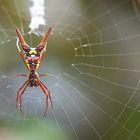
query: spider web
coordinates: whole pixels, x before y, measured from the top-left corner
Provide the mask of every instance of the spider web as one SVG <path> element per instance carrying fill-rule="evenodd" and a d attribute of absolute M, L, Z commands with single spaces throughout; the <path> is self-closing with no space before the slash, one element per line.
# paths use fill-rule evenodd
<path fill-rule="evenodd" d="M 46 31 L 51 25 L 53 32 L 49 39 L 47 49 L 47 57 L 41 66 L 39 73 L 49 73 L 49 76 L 42 78 L 43 83 L 51 90 L 54 107 L 52 111 L 50 106 L 47 114 L 45 118 L 54 123 L 56 128 L 61 132 L 66 131 L 69 137 L 74 140 L 76 139 L 81 140 L 87 138 L 89 139 L 112 140 L 124 139 L 129 140 L 140 139 L 139 129 L 140 131 L 140 90 L 139 86 L 140 82 L 140 65 L 139 61 L 140 53 L 140 34 L 139 30 L 140 26 L 139 21 L 139 15 L 138 2 L 129 0 L 89 0 L 87 3 L 82 0 L 76 1 L 73 0 L 66 3 L 62 0 L 58 2 L 54 0 L 49 0 L 45 1 L 45 19 L 46 25 L 41 25 L 33 31 L 29 26 L 31 18 L 29 13 L 30 1 L 18 2 L 15 0 L 10 1 L 12 2 L 1 2 L 0 9 L 1 13 L 0 18 L 2 22 L 0 24 L 0 70 L 0 115 L 1 119 L 6 119 L 9 123 L 12 119 L 23 121 L 23 126 L 26 121 L 29 121 L 28 115 L 38 116 L 41 121 L 45 108 L 45 97 L 39 88 L 28 88 L 23 96 L 23 109 L 25 116 L 21 115 L 20 111 L 16 111 L 15 102 L 16 92 L 26 79 L 22 78 L 13 79 L 10 75 L 17 73 L 27 73 L 23 63 L 18 55 L 16 47 L 16 40 L 15 27 L 18 26 L 30 46 L 36 46 Z M 43 137 L 44 133 L 40 133 L 40 137 Z M 23 128 L 23 135 L 24 133 L 24 126 Z"/>

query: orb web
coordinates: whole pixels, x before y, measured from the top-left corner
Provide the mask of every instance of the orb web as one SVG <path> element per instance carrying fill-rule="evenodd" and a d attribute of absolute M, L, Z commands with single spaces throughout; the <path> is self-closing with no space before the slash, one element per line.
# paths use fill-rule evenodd
<path fill-rule="evenodd" d="M 59 4 L 56 0 L 51 1 L 47 0 L 45 3 L 46 10 L 45 11 L 46 15 L 45 19 L 46 25 L 39 26 L 39 28 L 35 30 L 30 30 L 29 25 L 30 21 L 29 12 L 29 6 L 27 1 L 23 2 L 1 3 L 0 10 L 4 14 L 0 16 L 2 20 L 0 24 L 0 70 L 0 118 L 5 119 L 9 121 L 13 119 L 23 121 L 23 126 L 26 121 L 29 121 L 28 115 L 33 115 L 43 119 L 42 117 L 45 109 L 45 97 L 39 88 L 28 88 L 23 96 L 23 109 L 25 116 L 21 115 L 20 111 L 16 111 L 15 104 L 15 99 L 18 88 L 22 85 L 26 78 L 20 78 L 14 79 L 10 77 L 14 73 L 27 73 L 16 48 L 16 38 L 15 27 L 18 26 L 29 45 L 35 47 L 39 42 L 44 34 L 51 25 L 53 32 L 49 39 L 47 47 L 47 54 L 40 68 L 39 73 L 47 73 L 50 75 L 41 79 L 51 91 L 54 107 L 52 111 L 50 106 L 47 114 L 45 118 L 50 121 L 54 122 L 56 127 L 60 131 L 65 130 L 73 140 L 77 139 L 81 140 L 86 138 L 91 139 L 110 139 L 115 140 L 123 138 L 128 140 L 135 139 L 140 139 L 139 131 L 140 127 L 139 111 L 140 103 L 139 104 L 140 96 L 139 82 L 140 67 L 139 63 L 140 49 L 139 15 L 138 10 L 134 2 L 127 0 L 122 1 L 120 0 L 115 1 L 107 0 L 89 0 L 89 4 L 81 0 L 76 2 L 73 0 L 66 3 L 62 0 Z M 40 137 L 44 135 L 44 133 L 40 133 Z"/>

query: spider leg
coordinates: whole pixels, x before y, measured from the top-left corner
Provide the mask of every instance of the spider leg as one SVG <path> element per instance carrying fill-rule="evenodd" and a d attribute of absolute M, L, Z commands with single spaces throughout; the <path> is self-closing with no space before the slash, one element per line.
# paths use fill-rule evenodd
<path fill-rule="evenodd" d="M 39 85 L 43 92 L 46 96 L 46 109 L 44 115 L 45 116 L 48 110 L 48 97 L 47 93 L 44 88 L 40 82 L 39 80 Z"/>
<path fill-rule="evenodd" d="M 21 77 L 19 76 L 27 77 L 27 75 L 25 74 L 17 74 L 13 77 Z"/>
<path fill-rule="evenodd" d="M 45 86 L 41 80 L 40 81 L 43 86 L 48 92 L 49 97 L 51 102 L 51 106 L 53 110 L 53 105 L 50 93 L 50 90 Z M 48 76 L 47 72 L 46 74 L 41 74 L 38 76 Z"/>
<path fill-rule="evenodd" d="M 40 74 L 39 76 L 41 77 L 42 76 L 48 76 L 48 74 Z"/>
<path fill-rule="evenodd" d="M 22 95 L 23 95 L 25 91 L 28 86 L 28 84 L 27 82 L 24 88 L 19 97 L 20 99 L 20 110 L 23 115 L 22 108 Z"/>
<path fill-rule="evenodd" d="M 18 100 L 20 92 L 24 87 L 27 83 L 28 81 L 27 79 L 18 91 L 17 90 L 16 103 L 16 110 L 18 106 Z"/>
<path fill-rule="evenodd" d="M 40 79 L 40 82 L 47 91 L 48 92 L 48 96 L 50 100 L 52 109 L 53 109 L 53 105 L 51 97 L 50 91 L 44 84 Z"/>

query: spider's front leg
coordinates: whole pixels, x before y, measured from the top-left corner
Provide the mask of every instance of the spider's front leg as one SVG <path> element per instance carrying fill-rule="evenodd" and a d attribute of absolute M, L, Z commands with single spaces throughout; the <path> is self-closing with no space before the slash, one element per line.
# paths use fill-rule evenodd
<path fill-rule="evenodd" d="M 50 99 L 52 108 L 53 108 L 52 102 L 49 89 L 43 84 L 41 80 L 39 80 L 39 85 L 43 92 L 46 96 L 46 109 L 44 115 L 44 117 L 48 110 L 48 96 L 49 98 Z"/>
<path fill-rule="evenodd" d="M 23 115 L 22 108 L 22 96 L 24 93 L 29 84 L 27 83 L 24 88 L 19 97 L 20 99 L 20 110 Z"/>
<path fill-rule="evenodd" d="M 18 100 L 20 92 L 25 86 L 27 84 L 28 80 L 27 79 L 17 92 L 16 101 L 16 110 L 18 107 Z"/>
<path fill-rule="evenodd" d="M 24 84 L 21 86 L 21 88 L 18 90 L 18 92 L 17 92 L 17 96 L 16 96 L 16 109 L 18 108 L 18 100 L 20 95 L 20 111 L 22 112 L 23 115 L 23 112 L 22 112 L 22 99 L 21 98 L 24 93 L 28 85 L 28 80 L 25 81 Z M 20 92 L 22 93 L 20 94 Z M 23 89 L 23 90 L 22 89 Z M 22 92 L 21 92 L 22 91 Z"/>
<path fill-rule="evenodd" d="M 41 83 L 39 81 L 39 85 L 43 92 L 46 96 L 46 109 L 44 115 L 45 116 L 48 110 L 48 97 L 47 93 Z"/>
<path fill-rule="evenodd" d="M 46 90 L 48 93 L 49 94 L 47 94 L 50 100 L 52 109 L 53 109 L 53 105 L 51 97 L 50 91 L 44 84 L 40 79 L 40 82 Z"/>

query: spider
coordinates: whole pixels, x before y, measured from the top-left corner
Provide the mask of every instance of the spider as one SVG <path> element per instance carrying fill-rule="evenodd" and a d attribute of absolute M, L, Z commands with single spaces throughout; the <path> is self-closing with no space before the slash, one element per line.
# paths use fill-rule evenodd
<path fill-rule="evenodd" d="M 40 44 L 35 48 L 29 47 L 26 43 L 21 33 L 17 27 L 16 28 L 16 32 L 18 37 L 16 46 L 17 46 L 18 51 L 25 65 L 28 70 L 28 75 L 24 74 L 17 74 L 16 77 L 21 76 L 26 77 L 27 79 L 24 83 L 19 89 L 17 92 L 16 99 L 16 110 L 18 107 L 18 103 L 19 101 L 20 111 L 23 115 L 22 108 L 22 96 L 27 88 L 28 87 L 37 87 L 39 86 L 45 95 L 46 97 L 46 108 L 44 116 L 47 112 L 48 108 L 48 100 L 49 98 L 51 103 L 51 107 L 53 110 L 53 105 L 50 93 L 50 91 L 41 80 L 40 77 L 43 76 L 48 76 L 48 74 L 43 74 L 39 75 L 37 71 L 38 71 L 38 67 L 39 68 L 42 61 L 46 52 L 46 48 L 48 37 L 51 32 L 51 28 L 49 28 L 42 40 Z M 19 41 L 22 49 L 22 52 L 18 44 Z"/>

